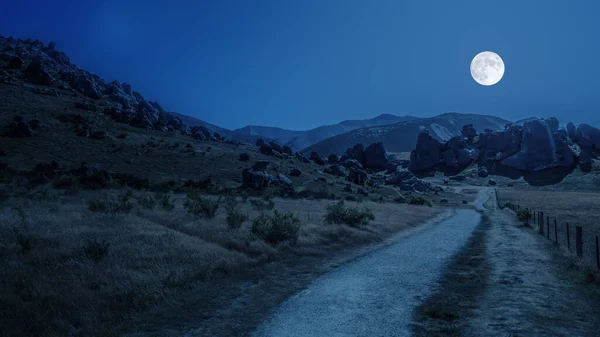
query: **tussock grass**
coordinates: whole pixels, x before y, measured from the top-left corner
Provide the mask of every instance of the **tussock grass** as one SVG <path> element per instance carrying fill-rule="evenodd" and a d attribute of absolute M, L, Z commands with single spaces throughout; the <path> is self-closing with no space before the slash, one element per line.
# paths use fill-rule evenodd
<path fill-rule="evenodd" d="M 97 192 L 83 190 L 76 196 L 66 194 L 55 200 L 38 200 L 23 198 L 7 199 L 0 213 L 0 325 L 7 336 L 119 336 L 129 329 L 133 321 L 152 325 L 148 313 L 158 310 L 172 313 L 182 321 L 195 319 L 176 302 L 188 298 L 233 298 L 237 295 L 219 291 L 224 278 L 245 273 L 268 261 L 272 263 L 304 256 L 328 256 L 349 245 L 378 241 L 399 230 L 416 224 L 436 214 L 440 210 L 404 205 L 368 203 L 377 220 L 372 221 L 368 232 L 342 225 L 323 226 L 328 201 L 272 199 L 276 211 L 266 212 L 252 233 L 253 221 L 244 221 L 233 231 L 227 224 L 228 206 L 218 208 L 213 218 L 195 216 L 186 211 L 186 195 L 174 194 L 170 199 L 174 207 L 171 211 L 157 206 L 153 210 L 131 201 L 131 212 L 93 212 L 87 207 L 91 201 L 98 200 Z M 145 192 L 107 191 L 105 199 L 119 204 L 129 194 L 129 200 L 143 196 Z M 255 220 L 262 215 L 249 203 L 235 203 L 235 210 Z M 202 306 L 198 308 L 213 316 L 215 308 Z M 217 198 L 204 196 L 202 198 L 214 203 Z M 347 203 L 348 207 L 362 206 L 356 203 Z"/>
<path fill-rule="evenodd" d="M 276 244 L 285 241 L 289 241 L 293 243 L 297 241 L 299 230 L 300 230 L 301 222 L 293 213 L 289 212 L 283 213 L 275 210 L 272 215 L 262 213 L 252 221 L 251 232 L 266 242 L 272 244 Z"/>
<path fill-rule="evenodd" d="M 375 220 L 375 216 L 372 211 L 366 206 L 362 206 L 360 210 L 354 207 L 346 207 L 344 201 L 338 201 L 337 203 L 329 205 L 327 208 L 327 213 L 324 218 L 325 222 L 331 224 L 344 224 L 355 227 L 364 226 L 368 225 L 370 221 Z"/>

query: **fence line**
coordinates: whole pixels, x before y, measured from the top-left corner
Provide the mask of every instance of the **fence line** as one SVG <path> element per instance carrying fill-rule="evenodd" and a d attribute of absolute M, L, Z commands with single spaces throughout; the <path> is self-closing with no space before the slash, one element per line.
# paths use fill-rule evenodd
<path fill-rule="evenodd" d="M 501 209 L 507 208 L 515 212 L 519 219 L 526 220 L 528 224 L 530 219 L 534 229 L 537 229 L 538 234 L 545 237 L 550 240 L 553 240 L 555 245 L 560 246 L 559 231 L 559 225 L 558 220 L 554 217 L 554 238 L 552 238 L 550 226 L 550 215 L 546 214 L 542 211 L 535 211 L 528 208 L 522 208 L 518 205 L 509 202 L 501 205 L 498 196 L 497 189 L 494 189 L 497 207 Z M 594 265 L 600 271 L 600 240 L 599 235 L 591 235 L 589 243 L 583 241 L 583 227 L 575 225 L 575 255 L 584 262 Z M 570 224 L 565 221 L 566 233 L 566 247 L 567 251 L 571 252 L 570 231 Z M 584 261 L 584 247 L 589 247 L 587 256 L 592 255 L 592 261 Z"/>

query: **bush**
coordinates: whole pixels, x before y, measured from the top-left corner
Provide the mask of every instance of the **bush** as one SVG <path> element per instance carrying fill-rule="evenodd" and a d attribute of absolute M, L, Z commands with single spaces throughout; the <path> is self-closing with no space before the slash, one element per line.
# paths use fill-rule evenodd
<path fill-rule="evenodd" d="M 157 205 L 157 201 L 155 197 L 150 193 L 147 193 L 145 197 L 137 198 L 136 200 L 138 204 L 148 209 L 154 209 Z"/>
<path fill-rule="evenodd" d="M 369 222 L 375 219 L 375 217 L 371 210 L 366 206 L 359 210 L 355 208 L 346 208 L 343 200 L 333 204 L 329 205 L 327 208 L 327 213 L 324 218 L 325 222 L 331 224 L 344 224 L 355 227 L 363 226 L 369 224 Z"/>
<path fill-rule="evenodd" d="M 518 220 L 521 221 L 525 222 L 530 220 L 532 218 L 531 213 L 527 210 L 519 210 L 516 215 L 517 215 Z"/>
<path fill-rule="evenodd" d="M 97 263 L 105 256 L 108 252 L 109 243 L 105 241 L 100 242 L 95 239 L 90 239 L 92 240 L 87 240 L 86 244 L 83 248 L 83 256 Z"/>
<path fill-rule="evenodd" d="M 174 209 L 175 207 L 173 200 L 171 198 L 172 195 L 169 193 L 157 193 L 156 195 L 156 199 L 163 209 L 170 211 Z"/>
<path fill-rule="evenodd" d="M 125 193 L 119 196 L 114 200 L 110 200 L 106 197 L 105 200 L 93 200 L 88 203 L 88 209 L 93 212 L 119 213 L 128 213 L 132 210 L 133 206 L 130 200 L 133 194 L 131 190 L 127 190 Z"/>
<path fill-rule="evenodd" d="M 219 206 L 220 198 L 216 201 L 212 201 L 201 197 L 194 192 L 188 192 L 186 201 L 184 202 L 184 206 L 190 214 L 193 214 L 194 216 L 201 217 L 214 218 L 214 217 Z"/>
<path fill-rule="evenodd" d="M 408 200 L 408 204 L 417 205 L 427 205 L 431 206 L 431 203 L 426 199 L 420 196 L 418 197 L 411 196 Z"/>
<path fill-rule="evenodd" d="M 262 213 L 256 218 L 252 222 L 251 232 L 266 242 L 274 245 L 280 242 L 287 241 L 294 243 L 297 239 L 299 231 L 302 222 L 291 212 L 286 213 L 282 213 L 276 210 L 275 210 L 273 214 L 269 215 Z"/>
<path fill-rule="evenodd" d="M 254 209 L 260 212 L 268 211 L 273 209 L 275 205 L 272 199 L 268 198 L 264 198 L 262 199 L 250 199 L 250 203 L 251 203 Z"/>
<path fill-rule="evenodd" d="M 237 202 L 235 197 L 228 197 L 225 203 L 225 208 L 227 213 L 227 217 L 226 219 L 228 227 L 233 229 L 238 228 L 249 218 L 248 215 L 237 210 Z"/>

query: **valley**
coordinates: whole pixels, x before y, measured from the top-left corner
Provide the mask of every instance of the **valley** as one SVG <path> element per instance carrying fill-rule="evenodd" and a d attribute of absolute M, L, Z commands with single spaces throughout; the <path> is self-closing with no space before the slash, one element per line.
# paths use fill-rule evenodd
<path fill-rule="evenodd" d="M 249 126 L 233 131 L 166 109 L 119 81 L 109 82 L 74 65 L 66 54 L 41 41 L 0 37 L 0 305 L 0 328 L 7 336 L 208 336 L 285 335 L 283 331 L 307 334 L 333 328 L 348 315 L 363 316 L 382 335 L 411 334 L 450 336 L 521 330 L 504 327 L 479 330 L 475 328 L 499 319 L 489 306 L 507 290 L 502 275 L 514 262 L 506 251 L 520 252 L 529 263 L 509 271 L 523 275 L 542 267 L 535 254 L 545 254 L 543 260 L 552 266 L 532 294 L 542 292 L 547 281 L 562 289 L 577 283 L 574 303 L 597 303 L 599 272 L 533 236 L 512 212 L 495 208 L 508 202 L 550 214 L 561 222 L 583 224 L 587 235 L 599 235 L 595 221 L 600 177 L 600 128 L 586 124 L 561 123 L 555 118 L 533 118 L 513 123 L 502 118 L 477 114 L 445 113 L 428 118 L 384 114 L 365 120 L 350 120 L 305 131 L 293 131 L 266 126 Z M 368 306 L 371 313 L 391 307 L 401 316 L 393 325 L 385 314 L 369 316 L 354 304 Z M 565 332 L 571 327 L 566 323 L 544 328 L 539 320 L 522 331 Z M 522 325 L 518 301 L 505 301 L 509 318 Z M 581 336 L 598 327 L 589 313 L 576 314 L 585 323 Z M 412 291 L 377 291 L 406 281 Z M 292 316 L 315 317 L 287 331 Z M 355 321 L 339 331 L 346 334 L 369 326 Z M 569 275 L 556 276 L 561 264 L 570 264 Z M 551 298 L 545 298 L 547 306 L 560 308 Z M 337 284 L 346 287 L 336 293 L 330 289 Z M 466 281 L 474 291 L 456 285 Z M 324 316 L 334 303 L 339 309 Z M 510 239 L 505 249 L 492 244 L 504 243 Z M 475 305 L 486 313 L 472 312 Z M 404 306 L 394 306 L 400 297 Z M 356 291 L 357 298 L 345 296 Z"/>

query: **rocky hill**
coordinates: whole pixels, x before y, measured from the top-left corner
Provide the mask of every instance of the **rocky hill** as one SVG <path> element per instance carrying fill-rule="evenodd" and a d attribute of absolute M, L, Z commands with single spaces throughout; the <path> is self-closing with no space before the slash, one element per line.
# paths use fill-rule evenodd
<path fill-rule="evenodd" d="M 332 125 L 327 125 L 304 131 L 295 131 L 272 127 L 250 125 L 233 131 L 238 135 L 259 136 L 272 139 L 277 142 L 288 146 L 295 151 L 300 150 L 325 139 L 347 132 L 358 129 L 376 126 L 380 126 L 418 119 L 417 117 L 409 116 L 399 116 L 388 114 L 382 114 L 374 118 L 361 120 L 348 120 Z M 234 135 L 234 139 L 238 140 Z M 353 144 L 346 144 L 349 146 Z"/>
<path fill-rule="evenodd" d="M 336 154 L 341 154 L 350 146 L 357 143 L 368 144 L 382 142 L 387 151 L 394 152 L 408 152 L 415 148 L 417 137 L 421 131 L 428 130 L 432 137 L 440 141 L 447 140 L 459 134 L 463 125 L 471 124 L 478 129 L 502 130 L 509 121 L 497 117 L 491 116 L 472 114 L 447 113 L 435 117 L 418 119 L 382 126 L 377 126 L 359 129 L 348 132 L 329 138 L 305 148 L 302 152 L 309 153 L 314 151 L 323 155 Z"/>

